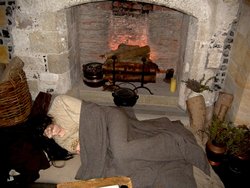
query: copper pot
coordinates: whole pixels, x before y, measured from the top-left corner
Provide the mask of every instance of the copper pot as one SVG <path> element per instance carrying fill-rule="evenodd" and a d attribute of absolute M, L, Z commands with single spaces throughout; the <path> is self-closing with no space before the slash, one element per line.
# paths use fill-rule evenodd
<path fill-rule="evenodd" d="M 206 144 L 206 152 L 209 163 L 213 166 L 217 166 L 221 164 L 221 163 L 224 159 L 226 150 L 227 149 L 225 145 L 222 145 L 224 146 L 214 144 L 212 140 L 208 140 Z"/>

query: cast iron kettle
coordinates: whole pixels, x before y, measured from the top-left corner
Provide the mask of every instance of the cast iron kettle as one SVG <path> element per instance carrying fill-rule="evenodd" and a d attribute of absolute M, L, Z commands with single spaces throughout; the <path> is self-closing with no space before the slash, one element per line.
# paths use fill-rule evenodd
<path fill-rule="evenodd" d="M 137 101 L 137 100 L 139 97 L 135 91 L 129 88 L 121 87 L 117 89 L 112 93 L 114 103 L 118 106 L 124 106 L 129 107 L 129 106 L 131 107 L 135 105 Z"/>

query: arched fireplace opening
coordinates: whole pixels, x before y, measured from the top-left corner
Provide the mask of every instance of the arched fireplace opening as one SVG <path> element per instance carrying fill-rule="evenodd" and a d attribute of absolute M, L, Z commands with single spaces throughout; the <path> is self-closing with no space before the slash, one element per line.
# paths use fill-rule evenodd
<path fill-rule="evenodd" d="M 78 77 L 73 78 L 80 82 L 80 87 L 85 93 L 90 90 L 93 91 L 102 91 L 104 87 L 96 88 L 91 88 L 82 82 L 83 78 L 82 66 L 92 62 L 106 63 L 108 55 L 117 50 L 122 46 L 132 47 L 137 46 L 141 48 L 147 46 L 149 50 L 144 55 L 149 57 L 147 58 L 159 67 L 154 79 L 151 77 L 142 85 L 149 89 L 144 91 L 143 87 L 137 90 L 138 94 L 142 95 L 146 95 L 154 94 L 150 97 L 168 97 L 177 106 L 179 94 L 179 85 L 180 81 L 183 77 L 184 57 L 190 58 L 191 53 L 185 54 L 187 40 L 193 38 L 195 34 L 197 19 L 182 12 L 164 6 L 146 3 L 123 1 L 103 1 L 101 2 L 93 2 L 79 5 L 68 8 L 67 13 L 67 24 L 70 29 L 69 36 L 69 44 L 71 44 L 70 53 L 73 58 L 72 62 L 78 61 L 77 65 Z M 132 89 L 141 85 L 140 76 L 136 76 L 137 80 L 132 82 L 133 86 L 129 83 L 133 80 L 130 75 L 139 73 L 126 74 L 118 71 L 116 74 L 122 74 L 123 80 L 118 80 L 123 87 L 132 87 Z M 125 59 L 121 60 L 124 64 L 136 62 L 142 64 L 141 57 L 138 51 L 138 56 L 133 57 L 125 51 L 126 55 Z M 177 90 L 173 92 L 170 91 L 170 81 L 168 72 L 174 70 L 174 76 L 177 80 Z M 192 46 L 193 41 L 189 42 L 189 46 Z M 192 35 L 188 37 L 188 32 Z"/>
<path fill-rule="evenodd" d="M 117 48 L 120 44 L 133 45 L 148 45 L 150 49 L 150 59 L 159 66 L 160 70 L 174 69 L 177 82 L 177 92 L 169 93 L 168 84 L 162 81 L 165 74 L 157 74 L 157 78 L 163 82 L 159 86 L 155 83 L 147 83 L 146 87 L 157 86 L 156 90 L 154 95 L 142 94 L 137 102 L 144 105 L 168 106 L 166 105 L 178 106 L 185 110 L 185 102 L 191 92 L 181 81 L 190 78 L 200 80 L 205 73 L 206 79 L 216 75 L 218 79 L 217 85 L 219 89 L 223 89 L 224 80 L 229 59 L 230 47 L 232 43 L 235 24 L 238 14 L 239 3 L 235 1 L 228 1 L 220 0 L 215 2 L 195 0 L 185 2 L 176 0 L 168 1 L 163 0 L 155 1 L 150 0 L 130 1 L 69 0 L 54 1 L 48 0 L 41 1 L 37 0 L 27 1 L 16 0 L 17 8 L 15 14 L 16 25 L 12 28 L 14 55 L 19 56 L 25 63 L 25 71 L 27 75 L 31 93 L 34 99 L 40 90 L 57 94 L 74 90 L 80 96 L 92 100 L 111 101 L 112 97 L 109 92 L 104 92 L 95 88 L 85 88 L 81 78 L 82 74 L 82 65 L 93 61 L 104 62 L 102 55 Z M 207 105 L 212 105 L 217 93 L 203 92 Z M 81 85 L 75 86 L 78 81 L 81 81 Z"/>

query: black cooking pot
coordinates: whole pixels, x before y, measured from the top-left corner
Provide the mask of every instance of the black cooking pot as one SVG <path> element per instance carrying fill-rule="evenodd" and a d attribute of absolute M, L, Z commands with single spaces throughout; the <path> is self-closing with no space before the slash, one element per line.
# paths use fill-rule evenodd
<path fill-rule="evenodd" d="M 83 75 L 83 80 L 85 84 L 91 87 L 99 87 L 103 86 L 104 82 L 103 77 L 103 72 L 102 65 L 104 64 L 97 62 L 93 62 L 86 64 L 82 65 Z"/>
<path fill-rule="evenodd" d="M 114 103 L 118 106 L 134 106 L 136 104 L 137 100 L 139 97 L 134 90 L 127 88 L 119 88 L 115 90 L 112 94 Z"/>

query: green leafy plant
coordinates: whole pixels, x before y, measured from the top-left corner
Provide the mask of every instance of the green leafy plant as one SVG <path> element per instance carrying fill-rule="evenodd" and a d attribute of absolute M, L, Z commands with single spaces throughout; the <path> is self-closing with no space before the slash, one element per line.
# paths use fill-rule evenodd
<path fill-rule="evenodd" d="M 217 116 L 213 116 L 213 117 L 209 126 L 203 130 L 201 130 L 201 132 L 205 133 L 212 142 L 214 144 L 218 146 L 225 146 L 227 145 L 227 141 L 229 140 L 231 128 L 230 124 L 232 124 L 229 122 L 220 120 Z"/>
<path fill-rule="evenodd" d="M 227 142 L 227 153 L 231 155 L 237 156 L 245 158 L 250 158 L 250 129 L 245 125 L 239 125 L 241 126 L 236 126 L 232 128 L 231 129 L 229 139 Z"/>
<path fill-rule="evenodd" d="M 205 81 L 205 73 L 202 78 L 198 81 L 194 79 L 182 80 L 182 82 L 184 82 L 187 88 L 188 88 L 195 92 L 200 93 L 206 90 L 212 92 L 213 90 L 207 85 L 210 80 L 215 79 L 215 77 L 214 76 L 209 78 Z M 203 83 L 204 81 L 204 85 Z"/>

